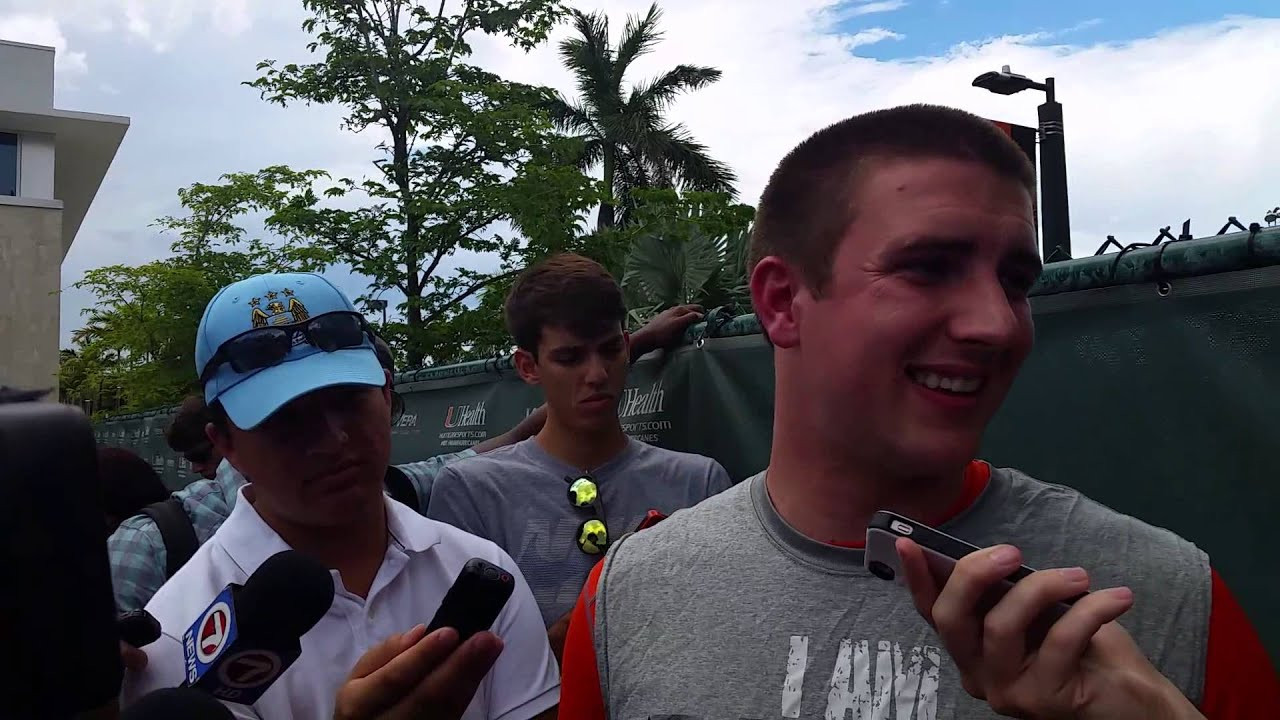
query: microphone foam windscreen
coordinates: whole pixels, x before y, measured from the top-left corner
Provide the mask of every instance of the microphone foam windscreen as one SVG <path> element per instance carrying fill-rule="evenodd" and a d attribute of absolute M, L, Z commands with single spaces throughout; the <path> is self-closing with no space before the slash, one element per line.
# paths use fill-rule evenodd
<path fill-rule="evenodd" d="M 51 403 L 34 402 L 0 405 L 0 567 L 4 568 L 6 590 L 0 594 L 0 611 L 4 619 L 0 632 L 0 652 L 4 657 L 5 696 L 0 716 L 34 703 L 40 717 L 55 717 L 99 707 L 119 694 L 123 671 L 119 654 L 116 614 L 106 547 L 105 516 L 97 471 L 95 441 L 89 421 L 79 409 Z"/>
<path fill-rule="evenodd" d="M 248 579 L 236 598 L 237 620 L 246 633 L 297 639 L 311 629 L 327 612 L 332 604 L 334 593 L 333 579 L 328 569 L 312 558 L 292 549 L 270 556 Z"/>
<path fill-rule="evenodd" d="M 120 716 L 120 720 L 235 720 L 231 711 L 219 701 L 199 690 L 184 687 L 157 690 L 147 694 L 124 710 Z"/>

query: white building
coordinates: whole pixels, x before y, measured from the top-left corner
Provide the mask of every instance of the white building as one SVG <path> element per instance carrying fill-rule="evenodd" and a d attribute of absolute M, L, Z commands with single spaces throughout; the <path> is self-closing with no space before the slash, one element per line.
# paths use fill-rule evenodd
<path fill-rule="evenodd" d="M 0 384 L 29 388 L 57 388 L 59 352 L 61 265 L 128 128 L 129 118 L 56 109 L 54 105 L 54 48 L 0 40 Z"/>

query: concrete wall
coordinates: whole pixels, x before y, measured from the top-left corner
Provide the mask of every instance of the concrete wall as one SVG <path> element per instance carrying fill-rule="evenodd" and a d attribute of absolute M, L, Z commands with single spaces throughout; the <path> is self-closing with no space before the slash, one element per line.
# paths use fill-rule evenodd
<path fill-rule="evenodd" d="M 54 62 L 55 52 L 52 48 L 0 40 L 0 106 L 8 110 L 30 112 L 44 112 L 53 108 L 54 92 Z"/>
<path fill-rule="evenodd" d="M 24 133 L 19 135 L 19 164 L 20 172 L 18 192 L 19 197 L 54 200 L 55 146 L 55 136 L 47 133 Z"/>
<path fill-rule="evenodd" d="M 57 400 L 57 378 L 59 359 L 59 328 L 61 245 L 62 210 L 52 202 L 44 203 L 56 207 L 40 207 L 18 204 L 11 198 L 1 198 L 0 203 L 0 384 L 29 388 L 54 388 L 49 398 Z"/>

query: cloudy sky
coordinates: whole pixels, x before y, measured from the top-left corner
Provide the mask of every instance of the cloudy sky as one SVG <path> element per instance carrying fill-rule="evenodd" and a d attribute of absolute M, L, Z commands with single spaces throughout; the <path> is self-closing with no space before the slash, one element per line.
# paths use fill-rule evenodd
<path fill-rule="evenodd" d="M 1191 217 L 1193 234 L 1213 234 L 1229 214 L 1251 223 L 1280 203 L 1280 81 L 1280 8 L 1274 0 L 1079 0 L 1069 3 L 981 0 L 669 0 L 664 4 L 666 40 L 638 64 L 634 78 L 645 78 L 678 62 L 712 65 L 724 71 L 721 83 L 679 101 L 671 114 L 738 172 L 743 200 L 754 203 L 773 165 L 790 147 L 821 126 L 860 111 L 920 100 L 953 105 L 999 120 L 1034 126 L 1037 99 L 1032 92 L 1003 98 L 969 86 L 974 75 L 1006 64 L 1029 77 L 1055 76 L 1064 107 L 1075 255 L 1090 253 L 1111 233 L 1126 242 L 1151 240 L 1159 228 Z M 342 133 L 337 108 L 281 108 L 265 105 L 242 81 L 254 79 L 254 64 L 262 59 L 305 60 L 302 4 L 296 0 L 0 0 L 0 38 L 57 47 L 57 107 L 130 116 L 133 124 L 63 267 L 63 344 L 90 298 L 70 287 L 89 267 L 162 258 L 170 242 L 148 226 L 154 218 L 179 212 L 175 191 L 183 185 L 280 163 L 350 176 L 364 173 L 377 139 Z M 549 45 L 528 55 L 491 44 L 478 43 L 478 62 L 510 78 L 573 90 Z M 646 10 L 649 0 L 588 0 L 579 7 L 606 10 L 619 28 L 625 15 Z M 365 284 L 338 271 L 335 278 L 357 294 Z"/>

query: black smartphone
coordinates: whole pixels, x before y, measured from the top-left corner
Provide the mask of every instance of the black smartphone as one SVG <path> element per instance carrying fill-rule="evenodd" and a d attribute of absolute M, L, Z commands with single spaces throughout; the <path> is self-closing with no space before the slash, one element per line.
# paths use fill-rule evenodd
<path fill-rule="evenodd" d="M 443 627 L 452 627 L 458 632 L 461 644 L 476 633 L 490 629 L 512 594 L 516 583 L 512 574 L 494 564 L 479 558 L 472 558 L 465 563 L 454 583 L 445 595 L 441 605 L 427 628 L 427 634 Z"/>
<path fill-rule="evenodd" d="M 864 567 L 876 577 L 905 585 L 905 579 L 895 545 L 897 538 L 909 538 L 922 548 L 931 574 L 940 587 L 946 583 L 959 560 L 980 548 L 915 520 L 887 511 L 878 511 L 872 517 L 867 529 Z M 1037 646 L 1050 626 L 1087 592 L 1055 604 L 1043 617 L 1039 618 L 1031 629 L 1032 643 Z M 991 608 L 1018 582 L 1035 572 L 1033 568 L 1023 565 L 1008 576 L 983 599 L 983 606 Z"/>

